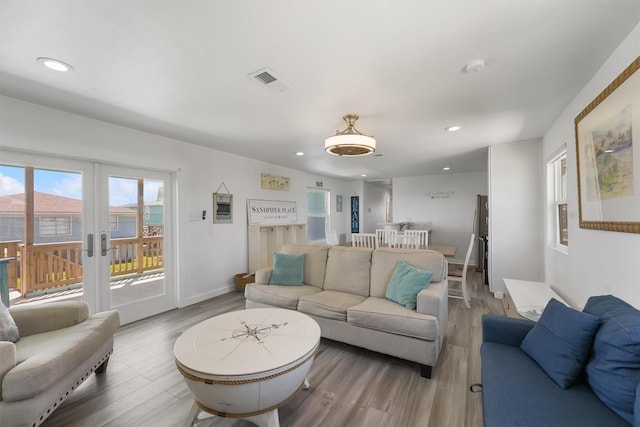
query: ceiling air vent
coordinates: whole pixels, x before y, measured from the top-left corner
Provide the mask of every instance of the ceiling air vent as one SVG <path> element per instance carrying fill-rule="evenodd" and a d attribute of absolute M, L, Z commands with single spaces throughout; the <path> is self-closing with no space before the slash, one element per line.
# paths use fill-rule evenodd
<path fill-rule="evenodd" d="M 290 89 L 290 86 L 286 83 L 270 69 L 266 68 L 253 72 L 247 76 L 254 81 L 262 86 L 270 89 L 277 92 L 283 92 Z"/>

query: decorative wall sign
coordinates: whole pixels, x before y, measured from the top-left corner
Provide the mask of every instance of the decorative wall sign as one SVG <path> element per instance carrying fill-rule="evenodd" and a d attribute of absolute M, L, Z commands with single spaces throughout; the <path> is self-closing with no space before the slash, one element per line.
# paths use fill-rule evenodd
<path fill-rule="evenodd" d="M 342 207 L 343 200 L 342 195 L 337 195 L 336 198 L 336 212 L 342 212 L 343 210 L 343 205 Z"/>
<path fill-rule="evenodd" d="M 288 191 L 290 186 L 290 179 L 291 178 L 261 173 L 261 188 L 265 189 L 276 190 Z"/>
<path fill-rule="evenodd" d="M 233 223 L 233 195 L 224 193 L 213 193 L 213 223 Z"/>
<path fill-rule="evenodd" d="M 297 209 L 295 201 L 279 201 L 265 200 L 247 199 L 247 205 L 248 219 L 249 225 L 256 225 L 265 224 L 269 225 L 288 224 L 293 224 L 297 222 Z"/>
<path fill-rule="evenodd" d="M 637 143 L 634 150 L 632 129 L 640 133 L 640 56 L 629 66 L 575 118 L 576 149 L 578 177 L 579 223 L 580 228 L 635 233 L 640 233 L 640 147 Z"/>
<path fill-rule="evenodd" d="M 453 198 L 456 192 L 453 190 L 450 190 L 446 191 L 427 191 L 424 196 L 428 199 L 433 200 L 438 200 L 449 199 Z"/>
<path fill-rule="evenodd" d="M 351 233 L 359 233 L 359 196 L 351 196 Z"/>

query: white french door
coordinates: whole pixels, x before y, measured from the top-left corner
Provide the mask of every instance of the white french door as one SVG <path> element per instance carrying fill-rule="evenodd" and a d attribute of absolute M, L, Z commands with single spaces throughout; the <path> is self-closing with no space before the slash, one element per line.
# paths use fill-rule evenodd
<path fill-rule="evenodd" d="M 100 287 L 100 300 L 109 302 L 108 306 L 119 310 L 122 324 L 178 307 L 174 283 L 173 248 L 174 235 L 173 200 L 173 177 L 170 173 L 101 164 L 96 164 L 99 200 L 97 222 L 99 231 L 96 235 L 100 262 L 98 282 L 110 284 Z"/>
<path fill-rule="evenodd" d="M 0 249 L 17 241 L 21 259 L 16 260 L 20 274 L 17 289 L 25 297 L 22 303 L 37 299 L 39 303 L 65 299 L 68 291 L 82 287 L 81 298 L 88 303 L 92 312 L 118 308 L 123 324 L 177 307 L 174 259 L 174 176 L 169 173 L 23 153 L 0 149 L 0 197 L 10 198 L 24 204 L 23 212 L 13 212 L 0 218 Z"/>

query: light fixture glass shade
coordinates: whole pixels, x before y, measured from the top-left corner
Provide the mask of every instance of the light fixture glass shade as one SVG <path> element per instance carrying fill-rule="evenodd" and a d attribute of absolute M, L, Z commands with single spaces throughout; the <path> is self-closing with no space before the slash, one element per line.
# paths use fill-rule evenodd
<path fill-rule="evenodd" d="M 376 148 L 376 141 L 373 137 L 365 135 L 355 129 L 355 123 L 359 116 L 351 114 L 343 116 L 343 120 L 347 123 L 347 129 L 341 132 L 337 131 L 335 135 L 330 137 L 325 140 L 325 151 L 331 154 L 339 156 L 363 156 L 375 152 Z"/>

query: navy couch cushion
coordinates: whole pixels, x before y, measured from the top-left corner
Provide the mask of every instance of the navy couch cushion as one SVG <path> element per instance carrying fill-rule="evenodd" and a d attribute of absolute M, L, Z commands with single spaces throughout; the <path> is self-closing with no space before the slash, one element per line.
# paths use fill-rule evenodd
<path fill-rule="evenodd" d="M 484 341 L 481 348 L 482 395 L 484 427 L 596 427 L 630 427 L 627 423 L 601 402 L 582 378 L 577 380 L 571 388 L 561 389 L 541 368 L 536 362 L 515 346 Z"/>
<path fill-rule="evenodd" d="M 588 382 L 593 390 L 604 403 L 630 423 L 633 423 L 636 388 L 640 382 L 640 311 L 623 301 L 611 295 L 590 297 L 582 311 L 601 317 L 601 325 L 594 339 L 592 356 L 586 368 Z"/>
<path fill-rule="evenodd" d="M 561 303 L 555 299 L 551 299 L 547 305 L 539 321 L 531 330 L 524 339 L 521 345 L 521 349 L 539 364 L 546 373 L 562 388 L 567 388 L 576 380 L 583 370 L 593 342 L 593 338 L 600 321 L 598 316 L 580 312 Z"/>

